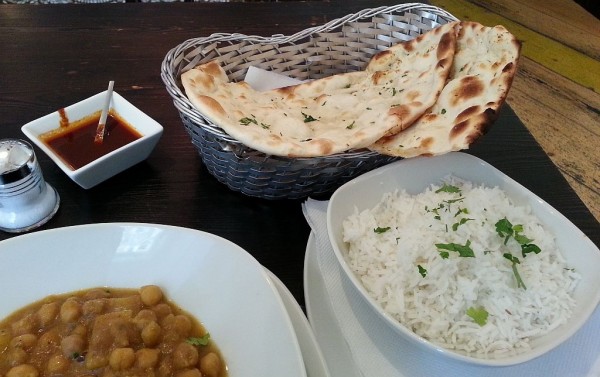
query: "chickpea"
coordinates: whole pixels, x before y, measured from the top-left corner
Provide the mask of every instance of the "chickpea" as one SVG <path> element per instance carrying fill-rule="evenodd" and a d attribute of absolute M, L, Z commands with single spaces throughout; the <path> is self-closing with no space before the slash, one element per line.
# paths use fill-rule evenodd
<path fill-rule="evenodd" d="M 159 358 L 159 349 L 142 348 L 136 352 L 136 366 L 144 369 L 148 368 L 152 368 L 156 366 L 158 362 Z"/>
<path fill-rule="evenodd" d="M 203 356 L 200 360 L 200 370 L 203 376 L 210 377 L 218 377 L 222 366 L 220 357 L 214 352 L 210 352 Z"/>
<path fill-rule="evenodd" d="M 198 351 L 195 346 L 185 342 L 178 344 L 173 353 L 173 363 L 176 369 L 181 369 L 188 368 L 193 366 L 198 363 Z"/>
<path fill-rule="evenodd" d="M 73 358 L 77 355 L 84 353 L 86 343 L 83 337 L 77 334 L 72 334 L 62 339 L 61 344 L 61 349 L 63 353 L 66 358 Z"/>
<path fill-rule="evenodd" d="M 52 323 L 56 318 L 58 314 L 59 310 L 59 306 L 58 302 L 51 302 L 45 304 L 41 306 L 37 313 L 38 318 L 40 326 L 45 327 Z"/>
<path fill-rule="evenodd" d="M 177 315 L 176 317 L 175 315 L 174 330 L 182 337 L 188 337 L 192 329 L 192 323 L 190 319 L 190 318 L 185 315 Z"/>
<path fill-rule="evenodd" d="M 28 364 L 22 364 L 12 368 L 7 372 L 6 377 L 38 377 L 39 373 L 37 369 L 33 366 Z"/>
<path fill-rule="evenodd" d="M 62 374 L 68 369 L 70 361 L 61 354 L 57 354 L 50 357 L 48 360 L 46 367 L 47 374 L 53 375 L 54 374 Z"/>
<path fill-rule="evenodd" d="M 82 312 L 81 305 L 75 298 L 69 298 L 61 305 L 60 312 L 60 317 L 63 323 L 71 323 L 76 321 L 80 316 Z"/>
<path fill-rule="evenodd" d="M 87 336 L 87 329 L 84 325 L 80 324 L 78 324 L 71 332 L 71 334 L 74 334 L 79 335 L 84 338 Z"/>
<path fill-rule="evenodd" d="M 107 302 L 107 299 L 99 298 L 101 299 L 95 299 L 87 301 L 84 302 L 82 306 L 82 311 L 84 315 L 88 315 L 101 314 L 103 311 Z"/>
<path fill-rule="evenodd" d="M 161 288 L 155 285 L 148 285 L 140 288 L 140 293 L 141 299 L 144 305 L 151 307 L 157 304 L 161 301 L 163 297 L 163 293 Z"/>
<path fill-rule="evenodd" d="M 60 335 L 56 329 L 51 329 L 40 336 L 38 340 L 38 346 L 40 351 L 45 353 L 49 351 L 61 343 Z"/>
<path fill-rule="evenodd" d="M 156 322 L 152 321 L 146 325 L 141 332 L 141 336 L 143 341 L 145 345 L 150 347 L 155 345 L 160 341 L 161 331 L 161 327 Z"/>
<path fill-rule="evenodd" d="M 128 369 L 132 367 L 135 361 L 135 351 L 131 348 L 115 348 L 111 353 L 109 359 L 109 364 L 112 369 L 116 371 L 120 370 L 124 370 Z"/>
<path fill-rule="evenodd" d="M 11 331 L 8 329 L 0 329 L 0 349 L 2 349 L 6 348 L 9 344 L 12 338 L 11 335 Z"/>
<path fill-rule="evenodd" d="M 143 309 L 138 312 L 138 313 L 133 320 L 135 324 L 136 322 L 137 327 L 141 330 L 151 322 L 155 322 L 157 321 L 157 317 L 155 312 L 151 310 L 147 309 Z"/>
<path fill-rule="evenodd" d="M 34 333 L 37 326 L 37 318 L 33 314 L 29 314 L 17 321 L 11 324 L 12 335 L 15 336 L 31 333 Z"/>
<path fill-rule="evenodd" d="M 10 349 L 6 355 L 6 360 L 8 365 L 12 367 L 17 366 L 26 362 L 28 357 L 28 355 L 26 351 L 21 348 L 12 348 L 14 349 Z"/>
<path fill-rule="evenodd" d="M 156 314 L 159 320 L 160 321 L 161 321 L 166 317 L 171 314 L 172 314 L 172 310 L 170 306 L 165 303 L 161 303 L 151 308 Z"/>
<path fill-rule="evenodd" d="M 26 350 L 29 349 L 33 348 L 37 342 L 37 337 L 33 334 L 24 334 L 13 338 L 10 342 L 10 347 L 17 348 L 21 348 Z"/>
<path fill-rule="evenodd" d="M 176 374 L 176 377 L 202 377 L 202 376 L 201 372 L 197 369 L 196 368 L 192 369 L 188 369 L 183 371 L 181 371 Z"/>

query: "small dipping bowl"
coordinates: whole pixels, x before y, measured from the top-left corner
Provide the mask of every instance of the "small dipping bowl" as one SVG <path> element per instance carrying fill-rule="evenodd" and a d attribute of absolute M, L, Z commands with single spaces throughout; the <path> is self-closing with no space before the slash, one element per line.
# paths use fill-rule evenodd
<path fill-rule="evenodd" d="M 22 127 L 22 132 L 57 164 L 65 174 L 84 189 L 89 189 L 142 161 L 148 157 L 158 142 L 163 132 L 163 127 L 116 92 L 113 92 L 109 113 L 114 114 L 125 124 L 139 134 L 138 138 L 123 145 L 86 163 L 82 166 L 75 167 L 47 143 L 45 137 L 50 133 L 56 132 L 68 134 L 70 127 L 76 128 L 86 119 L 100 114 L 108 91 L 105 91 L 28 123 Z M 93 135 L 88 142 L 77 142 L 74 146 L 82 149 L 78 152 L 84 153 L 94 148 Z M 111 143 L 111 134 L 106 132 L 103 143 Z"/>
<path fill-rule="evenodd" d="M 58 193 L 44 179 L 32 146 L 28 142 L 17 139 L 1 139 L 0 144 L 0 230 L 13 233 L 19 233 L 29 231 L 46 223 L 58 210 L 60 201 Z"/>

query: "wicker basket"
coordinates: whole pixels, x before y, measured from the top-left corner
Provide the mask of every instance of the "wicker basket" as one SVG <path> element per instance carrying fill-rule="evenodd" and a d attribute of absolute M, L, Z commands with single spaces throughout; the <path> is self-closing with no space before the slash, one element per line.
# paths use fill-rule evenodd
<path fill-rule="evenodd" d="M 305 158 L 290 158 L 267 155 L 247 147 L 227 134 L 198 111 L 187 98 L 182 88 L 180 74 L 195 66 L 213 59 L 218 59 L 232 81 L 242 81 L 250 65 L 302 80 L 320 78 L 339 73 L 362 70 L 372 55 L 397 43 L 408 40 L 442 24 L 457 20 L 454 16 L 439 8 L 418 3 L 410 3 L 387 7 L 368 9 L 337 19 L 320 26 L 307 29 L 290 36 L 277 35 L 266 37 L 222 33 L 188 40 L 169 51 L 162 63 L 161 76 L 179 112 L 184 125 L 209 172 L 231 189 L 250 196 L 272 199 L 296 199 L 330 193 L 347 181 L 363 173 L 390 162 L 396 159 L 363 149 L 323 157 Z"/>

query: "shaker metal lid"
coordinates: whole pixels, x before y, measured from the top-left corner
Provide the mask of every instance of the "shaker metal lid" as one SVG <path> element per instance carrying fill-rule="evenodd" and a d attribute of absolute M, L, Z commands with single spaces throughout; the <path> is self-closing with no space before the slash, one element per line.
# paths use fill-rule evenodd
<path fill-rule="evenodd" d="M 35 155 L 32 147 L 28 142 L 18 139 L 2 139 L 0 142 L 0 185 L 3 185 L 16 182 L 30 175 L 34 169 Z"/>

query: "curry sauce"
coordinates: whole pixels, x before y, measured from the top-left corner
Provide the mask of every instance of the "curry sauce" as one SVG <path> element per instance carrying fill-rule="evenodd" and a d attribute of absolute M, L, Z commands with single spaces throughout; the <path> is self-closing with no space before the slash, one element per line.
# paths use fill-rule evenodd
<path fill-rule="evenodd" d="M 102 376 L 107 377 L 132 376 L 227 377 L 226 365 L 220 352 L 201 323 L 164 297 L 161 289 L 156 286 L 146 286 L 137 290 L 129 289 L 97 288 L 47 297 L 17 311 L 0 323 L 0 376 L 10 377 L 31 376 Z"/>

